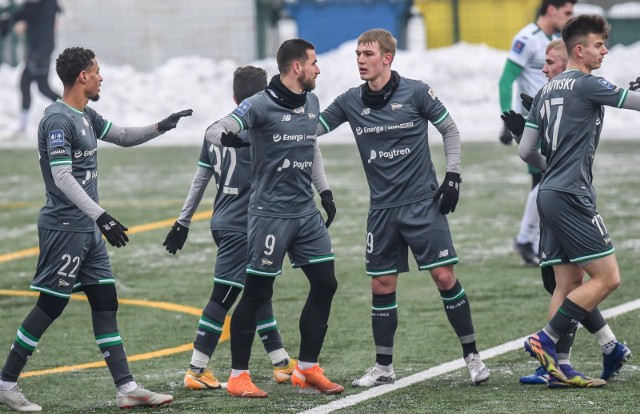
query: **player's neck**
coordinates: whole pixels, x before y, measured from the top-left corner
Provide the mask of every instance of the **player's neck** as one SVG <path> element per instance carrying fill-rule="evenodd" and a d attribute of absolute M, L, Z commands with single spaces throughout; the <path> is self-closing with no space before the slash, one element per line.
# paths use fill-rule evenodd
<path fill-rule="evenodd" d="M 556 32 L 554 28 L 553 24 L 550 19 L 549 19 L 544 16 L 539 16 L 536 22 L 536 23 L 540 28 L 547 36 L 551 36 L 552 35 Z"/>
<path fill-rule="evenodd" d="M 592 73 L 592 69 L 588 68 L 583 62 L 578 60 L 574 60 L 570 58 L 567 66 L 566 70 L 570 70 L 572 69 L 580 71 L 586 74 L 590 74 Z"/>
<path fill-rule="evenodd" d="M 297 94 L 302 94 L 304 90 L 296 78 L 288 76 L 282 76 L 281 74 L 280 78 L 282 82 L 282 84 L 286 87 L 291 91 Z"/>
<path fill-rule="evenodd" d="M 65 104 L 73 108 L 83 112 L 88 102 L 88 98 L 82 93 L 78 93 L 79 91 L 73 88 L 68 90 L 64 90 L 62 100 Z"/>
<path fill-rule="evenodd" d="M 367 81 L 368 85 L 371 90 L 376 92 L 381 90 L 389 81 L 391 78 L 391 72 L 390 70 L 388 71 L 384 71 L 381 75 L 376 78 L 372 80 Z"/>

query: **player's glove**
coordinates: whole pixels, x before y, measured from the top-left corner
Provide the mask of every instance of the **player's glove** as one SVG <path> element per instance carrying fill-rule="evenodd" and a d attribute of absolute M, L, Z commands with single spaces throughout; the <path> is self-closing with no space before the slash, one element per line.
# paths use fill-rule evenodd
<path fill-rule="evenodd" d="M 243 140 L 239 136 L 232 132 L 226 132 L 221 135 L 221 144 L 224 146 L 237 148 L 246 147 L 250 146 L 250 143 Z"/>
<path fill-rule="evenodd" d="M 513 138 L 513 137 L 508 129 L 503 124 L 503 126 L 500 133 L 499 139 L 502 144 L 507 145 L 511 145 Z"/>
<path fill-rule="evenodd" d="M 521 100 L 521 102 L 524 108 L 528 111 L 530 111 L 533 103 L 533 97 L 523 93 L 520 94 Z"/>
<path fill-rule="evenodd" d="M 117 248 L 125 246 L 129 239 L 125 231 L 129 230 L 117 220 L 111 216 L 106 211 L 97 218 L 96 222 L 101 232 L 109 243 Z"/>
<path fill-rule="evenodd" d="M 3 12 L 5 13 L 0 13 L 0 39 L 4 38 L 9 32 L 9 31 L 11 27 L 11 15 L 7 12 Z"/>
<path fill-rule="evenodd" d="M 629 82 L 629 90 L 634 91 L 640 89 L 640 77 L 637 77 L 635 81 Z"/>
<path fill-rule="evenodd" d="M 506 111 L 500 116 L 509 131 L 511 131 L 514 135 L 518 136 L 522 135 L 524 128 L 526 122 L 523 116 L 519 114 L 512 110 Z"/>
<path fill-rule="evenodd" d="M 460 173 L 446 172 L 444 180 L 441 185 L 436 194 L 435 199 L 442 197 L 440 201 L 440 206 L 439 210 L 441 214 L 447 214 L 454 211 L 459 199 L 459 193 L 461 181 Z"/>
<path fill-rule="evenodd" d="M 325 222 L 326 227 L 328 228 L 334 219 L 337 211 L 335 203 L 332 194 L 331 190 L 325 190 L 320 193 L 321 203 L 323 207 L 327 214 L 327 218 Z"/>
<path fill-rule="evenodd" d="M 157 123 L 157 130 L 160 132 L 165 132 L 175 128 L 182 117 L 191 116 L 194 110 L 190 109 L 187 109 L 170 115 L 166 118 Z"/>
<path fill-rule="evenodd" d="M 180 224 L 176 221 L 167 235 L 163 243 L 163 246 L 166 246 L 166 250 L 170 253 L 174 254 L 183 247 L 188 235 L 189 228 Z"/>

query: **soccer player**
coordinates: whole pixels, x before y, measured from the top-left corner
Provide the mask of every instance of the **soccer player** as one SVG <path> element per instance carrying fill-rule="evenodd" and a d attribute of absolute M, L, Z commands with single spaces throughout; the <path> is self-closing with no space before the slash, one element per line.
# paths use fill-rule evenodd
<path fill-rule="evenodd" d="M 597 308 L 585 318 L 582 323 L 585 328 L 596 337 L 603 353 L 603 371 L 600 378 L 606 381 L 618 373 L 624 364 L 631 356 L 631 352 L 624 344 L 619 342 Z M 570 355 L 575 333 L 577 329 L 577 328 L 562 336 L 556 345 L 556 351 L 561 368 L 565 375 L 573 377 L 575 381 L 588 381 L 593 386 L 600 384 L 604 385 L 601 381 L 590 378 L 572 368 L 570 362 Z M 568 61 L 567 51 L 563 39 L 556 39 L 548 44 L 546 49 L 545 64 L 542 70 L 550 81 L 566 69 Z M 543 285 L 552 296 L 552 300 L 549 308 L 549 317 L 553 316 L 567 292 L 556 291 L 555 274 L 551 266 L 543 266 L 541 270 Z M 561 382 L 548 374 L 543 366 L 539 366 L 534 373 L 520 378 L 520 384 L 545 384 L 552 388 L 566 386 L 566 383 Z M 521 115 L 510 111 L 503 113 L 502 117 L 506 125 L 513 134 L 519 144 L 526 120 Z M 533 98 L 522 94 L 523 104 L 528 111 L 531 107 Z M 567 288 L 562 283 L 562 288 Z"/>
<path fill-rule="evenodd" d="M 458 261 L 445 215 L 454 211 L 458 201 L 460 186 L 460 138 L 458 130 L 447 110 L 430 87 L 420 81 L 404 78 L 390 68 L 396 52 L 397 41 L 387 30 L 376 29 L 360 34 L 356 51 L 359 74 L 365 83 L 342 94 L 320 115 L 319 134 L 331 131 L 348 121 L 354 134 L 370 189 L 370 206 L 367 223 L 366 246 L 366 273 L 371 276 L 372 298 L 372 325 L 377 363 L 351 385 L 367 387 L 394 382 L 396 377 L 393 365 L 394 337 L 398 322 L 396 291 L 399 273 L 408 271 L 408 247 L 412 251 L 420 270 L 428 270 L 440 293 L 447 316 L 462 346 L 464 359 L 474 383 L 478 384 L 489 380 L 490 372 L 478 355 L 468 296 L 454 273 L 453 265 Z M 428 144 L 427 129 L 429 121 L 442 133 L 446 162 L 446 175 L 439 188 Z"/>
<path fill-rule="evenodd" d="M 244 291 L 232 315 L 231 328 L 232 371 L 226 389 L 231 396 L 244 398 L 267 397 L 267 393 L 253 384 L 248 370 L 251 350 L 259 309 L 271 300 L 275 279 L 281 272 L 284 257 L 287 252 L 292 265 L 302 269 L 310 284 L 310 290 L 300 317 L 299 326 L 301 338 L 298 362 L 291 378 L 293 386 L 325 394 L 338 394 L 344 391 L 343 387 L 327 379 L 317 362 L 324 340 L 333 297 L 337 288 L 334 266 L 334 256 L 328 231 L 314 201 L 311 185 L 314 165 L 323 162 L 315 139 L 320 106 L 317 97 L 312 93 L 319 73 L 314 45 L 301 39 L 291 39 L 282 43 L 276 55 L 279 74 L 274 76 L 266 89 L 245 100 L 230 114 L 210 126 L 205 135 L 206 139 L 215 145 L 237 147 L 247 144 L 237 134 L 247 129 L 251 152 L 252 171 L 248 223 L 249 260 Z"/>
<path fill-rule="evenodd" d="M 569 61 L 566 71 L 558 75 L 540 90 L 535 97 L 519 146 L 520 158 L 544 172 L 537 198 L 541 221 L 541 266 L 553 266 L 556 284 L 553 300 L 560 306 L 542 330 L 528 337 L 524 348 L 538 359 L 548 372 L 559 381 L 575 386 L 587 387 L 604 385 L 580 380 L 574 381 L 573 372 L 566 372 L 558 360 L 556 345 L 562 335 L 570 332 L 596 310 L 598 305 L 621 283 L 612 240 L 596 207 L 596 196 L 592 181 L 592 168 L 603 122 L 604 106 L 640 110 L 640 94 L 615 86 L 605 79 L 591 75 L 592 70 L 599 69 L 608 51 L 605 45 L 609 30 L 608 22 L 602 17 L 595 15 L 581 15 L 569 21 L 563 30 L 562 37 L 568 51 Z M 629 350 L 617 341 L 606 345 L 605 357 Z M 541 153 L 535 148 L 539 139 L 542 143 Z M 589 280 L 583 282 L 584 271 L 589 275 Z"/>
<path fill-rule="evenodd" d="M 541 70 L 544 64 L 545 56 L 545 47 L 550 41 L 559 37 L 559 33 L 573 13 L 574 4 L 578 0 L 543 0 L 540 9 L 538 17 L 535 23 L 530 23 L 517 33 L 513 40 L 502 75 L 499 82 L 500 103 L 503 112 L 512 109 L 512 85 L 516 82 L 518 92 L 533 96 L 546 83 L 546 79 Z M 539 217 L 535 203 L 538 187 L 541 177 L 541 172 L 529 166 L 529 172 L 532 178 L 531 189 L 527 197 L 519 231 L 513 244 L 514 249 L 521 257 L 525 264 L 535 265 L 539 264 Z M 508 129 L 504 128 L 499 139 L 505 144 L 511 144 L 512 136 Z M 514 110 L 526 117 L 528 111 L 516 100 Z"/>
<path fill-rule="evenodd" d="M 98 203 L 97 144 L 99 140 L 122 146 L 139 145 L 176 127 L 181 117 L 192 115 L 190 110 L 178 112 L 155 124 L 142 127 L 121 127 L 105 119 L 87 105 L 89 100 L 98 101 L 102 78 L 99 65 L 92 50 L 79 47 L 66 48 L 57 59 L 55 68 L 64 86 L 62 98 L 46 108 L 38 129 L 38 143 L 39 161 L 46 190 L 46 202 L 39 215 L 38 226 L 40 252 L 36 272 L 30 288 L 40 293 L 35 306 L 22 322 L 0 375 L 0 402 L 17 411 L 41 411 L 41 407 L 28 401 L 18 388 L 17 380 L 45 331 L 63 311 L 73 291 L 83 290 L 89 302 L 95 338 L 116 386 L 116 404 L 121 408 L 164 405 L 172 402 L 173 396 L 148 391 L 135 381 L 129 369 L 116 318 L 118 304 L 115 283 L 105 243 L 100 234 L 114 247 L 123 247 L 129 241 L 125 226 L 106 212 Z"/>
<path fill-rule="evenodd" d="M 178 219 L 167 236 L 164 244 L 169 252 L 175 254 L 185 243 L 192 217 L 197 209 L 211 177 L 215 177 L 217 192 L 213 208 L 214 212 L 211 221 L 211 232 L 218 249 L 214 275 L 214 286 L 209 300 L 204 309 L 199 323 L 190 365 L 184 379 L 184 386 L 191 389 L 220 389 L 221 385 L 207 365 L 218 343 L 226 315 L 245 285 L 247 250 L 247 209 L 249 205 L 251 165 L 250 149 L 246 147 L 235 148 L 212 145 L 204 139 L 197 170 L 188 195 Z M 257 331 L 274 366 L 273 376 L 278 384 L 289 381 L 296 363 L 295 359 L 290 358 L 283 345 L 270 300 L 259 308 L 257 318 Z M 263 89 L 267 86 L 267 74 L 262 68 L 248 66 L 235 69 L 233 81 L 234 101 L 238 104 Z M 313 177 L 315 186 L 324 190 L 321 197 L 335 207 L 330 197 L 325 175 L 322 171 Z M 327 225 L 331 222 L 336 208 L 328 211 Z M 246 131 L 238 135 L 246 140 Z"/>

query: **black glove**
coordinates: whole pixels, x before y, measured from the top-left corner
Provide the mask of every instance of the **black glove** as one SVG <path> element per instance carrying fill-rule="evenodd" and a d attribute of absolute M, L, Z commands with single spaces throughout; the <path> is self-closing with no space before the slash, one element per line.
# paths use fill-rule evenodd
<path fill-rule="evenodd" d="M 237 148 L 246 147 L 250 146 L 250 143 L 243 140 L 239 136 L 232 132 L 226 132 L 221 135 L 221 144 L 224 146 Z"/>
<path fill-rule="evenodd" d="M 460 173 L 446 172 L 444 180 L 437 192 L 434 199 L 438 199 L 442 195 L 440 202 L 440 206 L 439 210 L 441 214 L 447 214 L 450 212 L 454 212 L 459 199 L 459 193 L 461 181 Z"/>
<path fill-rule="evenodd" d="M 533 103 L 533 97 L 523 93 L 520 94 L 521 100 L 521 102 L 524 108 L 528 111 L 530 111 Z"/>
<path fill-rule="evenodd" d="M 511 145 L 513 138 L 513 137 L 508 129 L 504 124 L 503 126 L 500 133 L 499 139 L 502 144 L 507 145 Z"/>
<path fill-rule="evenodd" d="M 129 230 L 117 220 L 111 216 L 106 211 L 100 215 L 96 221 L 101 232 L 105 237 L 106 239 L 111 245 L 119 248 L 125 246 L 129 239 L 125 231 Z"/>
<path fill-rule="evenodd" d="M 0 39 L 4 38 L 9 32 L 9 31 L 11 27 L 11 15 L 8 13 L 0 13 Z"/>
<path fill-rule="evenodd" d="M 174 254 L 183 247 L 188 235 L 189 228 L 184 226 L 180 224 L 176 221 L 167 235 L 163 244 L 168 252 Z"/>
<path fill-rule="evenodd" d="M 328 228 L 334 219 L 337 211 L 333 198 L 331 190 L 325 190 L 319 194 L 321 198 L 321 203 L 323 207 L 327 214 L 327 218 L 325 222 L 326 227 Z"/>
<path fill-rule="evenodd" d="M 159 132 L 165 132 L 170 130 L 176 128 L 178 122 L 182 117 L 191 116 L 194 110 L 189 109 L 185 110 L 169 115 L 168 117 L 157 123 L 157 128 Z"/>
<path fill-rule="evenodd" d="M 519 114 L 512 110 L 506 111 L 500 116 L 509 131 L 511 131 L 514 135 L 518 136 L 522 135 L 524 128 L 526 122 L 523 116 Z"/>
<path fill-rule="evenodd" d="M 629 82 L 629 90 L 631 91 L 635 91 L 639 89 L 640 89 L 640 77 L 637 77 L 635 81 Z"/>

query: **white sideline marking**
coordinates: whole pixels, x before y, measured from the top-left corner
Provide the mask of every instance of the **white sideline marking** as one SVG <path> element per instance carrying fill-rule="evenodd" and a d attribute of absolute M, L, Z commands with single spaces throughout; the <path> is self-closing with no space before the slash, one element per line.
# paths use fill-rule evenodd
<path fill-rule="evenodd" d="M 409 376 L 401 379 L 392 384 L 378 386 L 370 388 L 365 391 L 336 400 L 299 413 L 300 414 L 324 414 L 355 405 L 359 403 L 409 386 L 446 373 L 465 367 L 464 359 L 460 358 Z M 526 336 L 519 338 L 488 349 L 480 352 L 483 361 L 515 350 L 522 349 Z M 639 309 L 640 309 L 640 298 L 623 304 L 605 310 L 601 312 L 605 318 L 610 318 Z"/>

